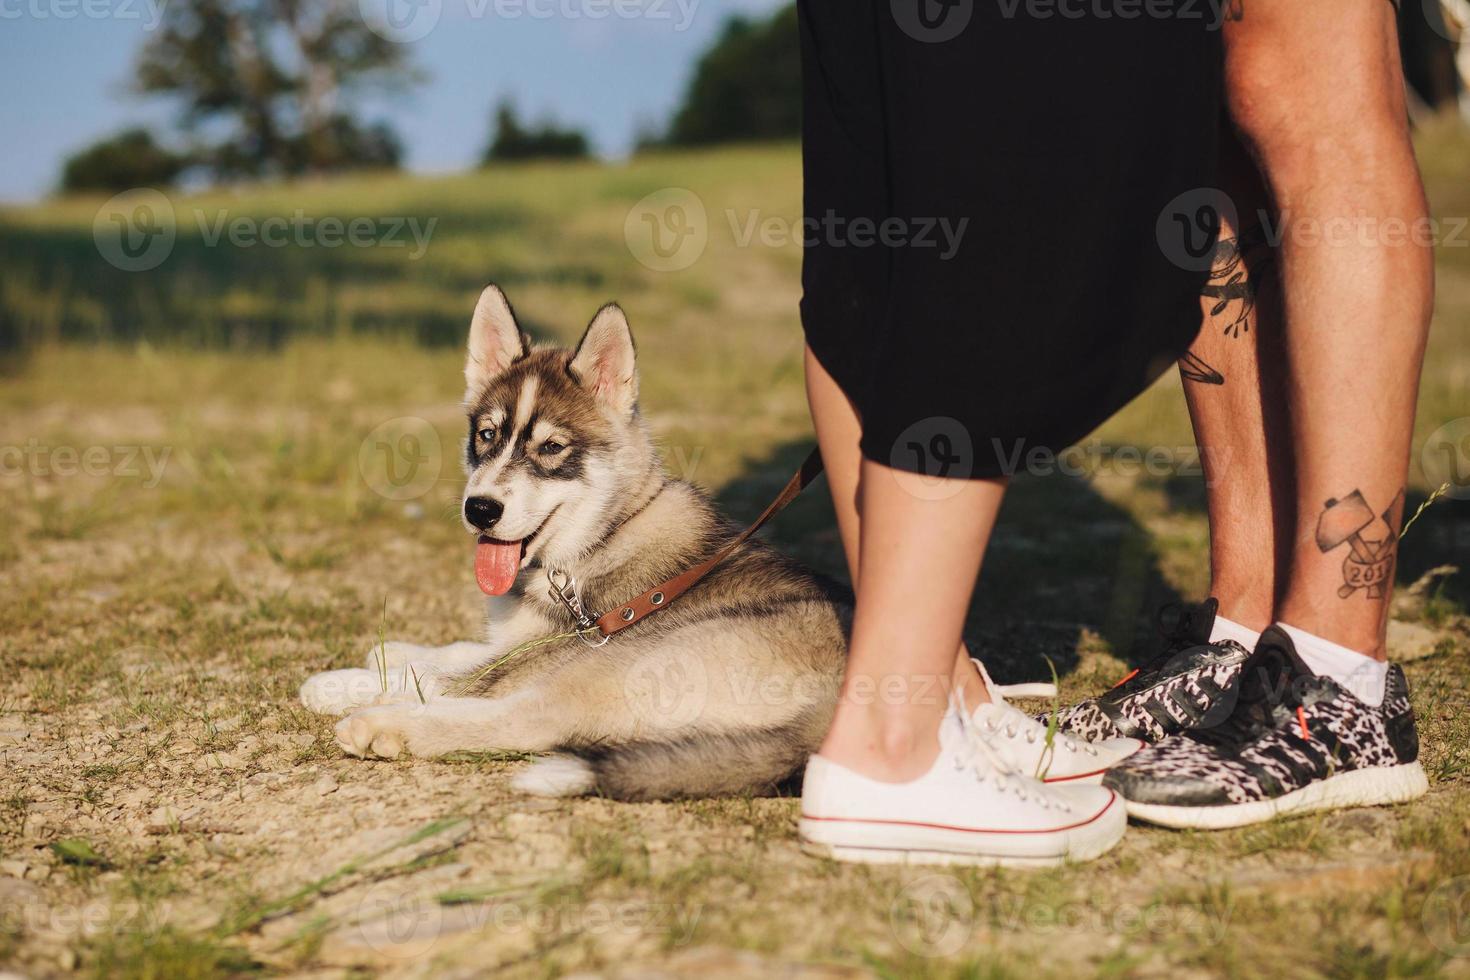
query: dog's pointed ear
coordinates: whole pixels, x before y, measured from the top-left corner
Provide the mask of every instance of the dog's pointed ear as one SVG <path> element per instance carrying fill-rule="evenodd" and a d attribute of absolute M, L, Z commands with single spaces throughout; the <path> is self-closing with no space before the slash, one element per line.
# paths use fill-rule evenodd
<path fill-rule="evenodd" d="M 493 284 L 484 289 L 477 303 L 470 326 L 465 374 L 467 387 L 467 398 L 472 397 L 488 381 L 501 373 L 517 360 L 529 353 L 529 340 L 519 329 L 512 308 L 501 290 Z"/>
<path fill-rule="evenodd" d="M 636 353 L 631 331 L 625 315 L 617 304 L 610 303 L 599 310 L 589 325 L 570 363 L 572 373 L 598 400 L 624 415 L 631 413 L 637 397 Z"/>

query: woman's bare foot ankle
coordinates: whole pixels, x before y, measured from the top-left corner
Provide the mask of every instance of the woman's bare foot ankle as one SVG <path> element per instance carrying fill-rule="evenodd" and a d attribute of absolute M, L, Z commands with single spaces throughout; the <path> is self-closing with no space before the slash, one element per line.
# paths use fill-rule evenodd
<path fill-rule="evenodd" d="M 875 780 L 886 782 L 909 782 L 930 771 L 940 750 L 939 725 L 944 713 L 943 704 L 931 710 L 931 706 L 876 704 L 857 704 L 845 699 L 840 702 L 831 726 L 818 752 L 823 758 Z"/>

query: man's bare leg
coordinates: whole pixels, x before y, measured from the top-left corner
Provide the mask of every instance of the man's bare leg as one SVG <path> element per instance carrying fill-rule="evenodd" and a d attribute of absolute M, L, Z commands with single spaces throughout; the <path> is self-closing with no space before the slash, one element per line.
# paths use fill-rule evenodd
<path fill-rule="evenodd" d="M 1282 269 L 1285 308 L 1286 396 L 1296 492 L 1284 592 L 1266 634 L 1237 682 L 1238 697 L 1210 737 L 1169 739 L 1122 762 L 1103 781 L 1127 798 L 1130 816 L 1169 827 L 1221 829 L 1248 825 L 1294 812 L 1410 801 L 1428 791 L 1406 680 L 1385 661 L 1384 636 L 1399 531 L 1411 425 L 1432 297 L 1429 248 L 1409 238 L 1416 223 L 1426 230 L 1424 201 L 1407 131 L 1392 5 L 1384 0 L 1255 0 L 1227 30 L 1227 91 L 1232 114 L 1266 176 L 1283 222 Z"/>
<path fill-rule="evenodd" d="M 833 501 L 850 576 L 855 590 L 858 586 L 861 530 L 860 505 L 862 490 L 860 475 L 862 457 L 860 452 L 861 424 L 855 408 L 808 347 L 805 351 L 806 383 L 808 398 L 822 454 L 827 481 Z M 989 693 L 962 642 L 955 659 L 952 683 L 963 693 L 970 711 L 990 700 Z"/>
<path fill-rule="evenodd" d="M 1386 0 L 1256 0 L 1242 19 L 1227 26 L 1227 91 L 1232 115 L 1264 173 L 1284 222 L 1280 254 L 1285 303 L 1286 390 L 1296 480 L 1295 527 L 1288 574 L 1275 619 L 1373 659 L 1385 659 L 1384 638 L 1418 385 L 1433 296 L 1426 204 L 1409 136 L 1393 6 Z"/>
<path fill-rule="evenodd" d="M 1224 215 L 1211 275 L 1202 295 L 1203 321 L 1201 333 L 1180 365 L 1185 395 L 1204 469 L 1210 534 L 1210 594 L 1220 602 L 1218 615 L 1243 628 L 1241 634 L 1259 633 L 1273 621 L 1279 583 L 1284 583 L 1293 538 L 1295 504 L 1291 483 L 1290 437 L 1284 406 L 1283 323 L 1276 248 L 1270 239 L 1275 223 L 1255 165 L 1237 141 L 1227 138 L 1222 161 L 1222 188 L 1234 206 Z"/>

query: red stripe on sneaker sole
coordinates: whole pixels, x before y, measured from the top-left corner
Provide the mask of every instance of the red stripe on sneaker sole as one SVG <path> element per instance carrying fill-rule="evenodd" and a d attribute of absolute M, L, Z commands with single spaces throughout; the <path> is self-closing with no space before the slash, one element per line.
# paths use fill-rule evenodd
<path fill-rule="evenodd" d="M 935 823 L 867 818 L 820 817 L 802 813 L 799 819 L 835 823 L 850 823 L 914 827 L 971 833 L 1028 835 L 1033 834 L 1052 834 L 1082 827 L 1095 822 L 1108 812 L 1119 799 L 1115 791 L 1109 790 L 1110 799 L 1102 808 L 1089 818 L 1072 824 L 1059 827 L 1043 829 L 989 829 L 957 826 Z"/>
<path fill-rule="evenodd" d="M 1084 773 L 1067 776 L 1048 777 L 1041 781 L 1047 784 L 1061 783 L 1083 779 L 1102 775 L 1107 772 L 1109 767 L 1105 767 L 1100 769 Z"/>
<path fill-rule="evenodd" d="M 1084 773 L 1068 776 L 1049 777 L 1042 780 L 1046 784 L 1066 782 L 1105 774 L 1111 766 Z M 1138 743 L 1138 748 L 1134 750 L 1135 752 L 1140 750 L 1145 747 L 1147 743 L 1137 739 L 1133 739 Z"/>

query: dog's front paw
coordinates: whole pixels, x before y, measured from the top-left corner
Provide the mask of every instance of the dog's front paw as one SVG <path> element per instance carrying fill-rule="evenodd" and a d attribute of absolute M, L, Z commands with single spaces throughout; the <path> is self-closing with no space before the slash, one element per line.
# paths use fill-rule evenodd
<path fill-rule="evenodd" d="M 353 756 L 364 758 L 372 757 L 395 759 L 409 749 L 408 729 L 415 710 L 414 705 L 392 704 L 358 710 L 341 721 L 335 727 L 336 740 L 343 750 Z"/>
<path fill-rule="evenodd" d="M 314 712 L 325 714 L 342 714 L 355 708 L 371 704 L 383 693 L 382 676 L 370 671 L 359 669 L 345 669 L 319 673 L 312 676 L 303 683 L 299 691 L 300 700 L 305 707 Z"/>

